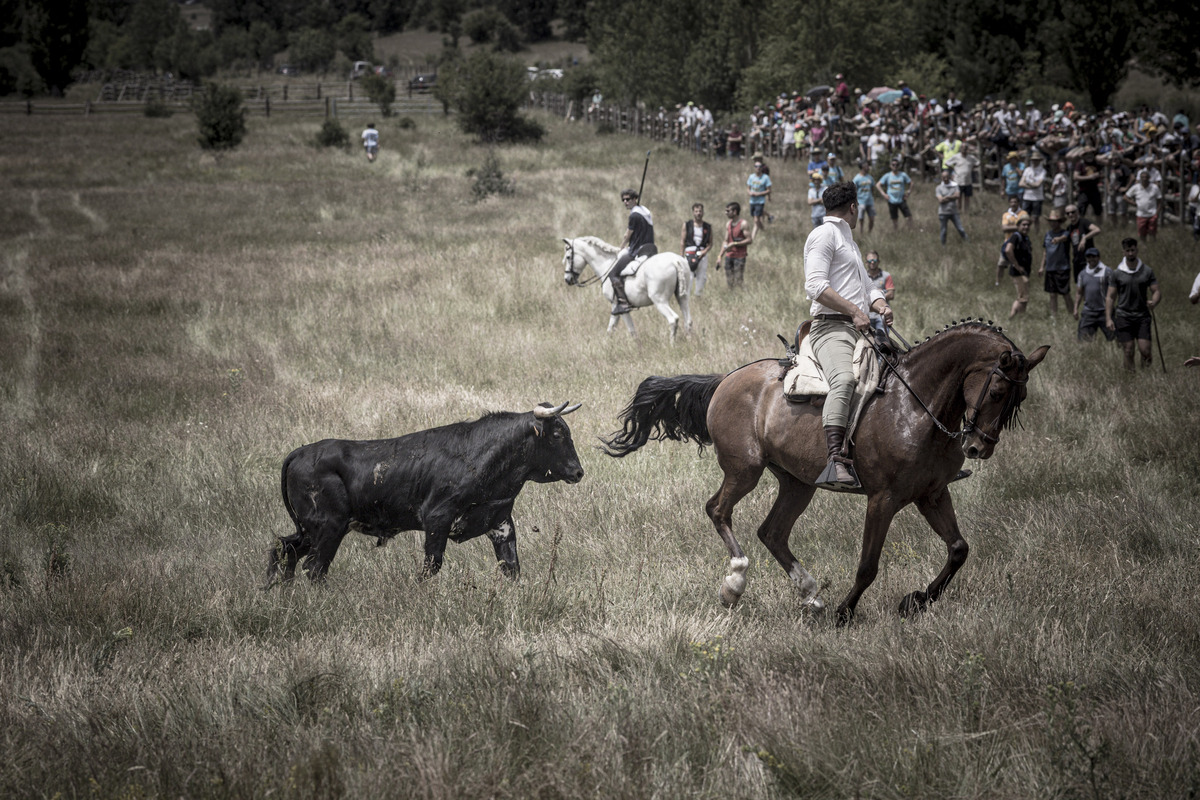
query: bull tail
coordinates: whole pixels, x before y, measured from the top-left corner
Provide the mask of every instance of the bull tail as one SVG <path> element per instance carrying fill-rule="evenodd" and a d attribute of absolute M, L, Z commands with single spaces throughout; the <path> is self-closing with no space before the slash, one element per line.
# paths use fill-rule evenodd
<path fill-rule="evenodd" d="M 265 584 L 261 587 L 265 590 L 270 588 L 278 577 L 282 576 L 285 580 L 289 580 L 294 569 L 296 558 L 296 548 L 302 536 L 302 530 L 294 508 L 289 499 L 287 488 L 287 479 L 290 465 L 295 455 L 294 451 L 285 458 L 281 471 L 281 490 L 283 502 L 288 513 L 296 527 L 296 533 L 287 537 L 280 537 L 268 548 Z"/>
<path fill-rule="evenodd" d="M 628 405 L 619 416 L 623 427 L 606 438 L 601 436 L 602 449 L 606 454 L 615 457 L 622 457 L 639 449 L 651 439 L 695 442 L 700 450 L 712 442 L 707 426 L 707 411 L 713 394 L 726 375 L 698 375 L 693 374 L 671 377 L 652 376 L 642 381 Z"/>

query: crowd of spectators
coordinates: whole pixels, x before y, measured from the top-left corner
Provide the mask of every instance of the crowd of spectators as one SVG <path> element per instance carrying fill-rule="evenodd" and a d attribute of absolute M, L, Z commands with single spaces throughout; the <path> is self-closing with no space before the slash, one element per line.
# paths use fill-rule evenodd
<path fill-rule="evenodd" d="M 1048 174 L 1044 192 L 1048 210 L 1076 202 L 1096 215 L 1122 215 L 1132 221 L 1136 210 L 1127 198 L 1143 169 L 1180 216 L 1191 222 L 1200 199 L 1200 191 L 1188 194 L 1200 165 L 1200 138 L 1183 109 L 1170 118 L 1162 111 L 1145 106 L 1122 112 L 1109 107 L 1097 113 L 1085 113 L 1069 101 L 1042 109 L 1030 99 L 1021 104 L 988 98 L 968 108 L 951 90 L 943 100 L 918 93 L 901 80 L 896 88 L 852 89 L 841 74 L 834 86 L 781 94 L 770 103 L 754 106 L 747 118 L 717 124 L 710 109 L 690 102 L 677 105 L 673 112 L 660 106 L 657 118 L 671 128 L 675 143 L 721 158 L 741 158 L 758 154 L 803 166 L 828 160 L 828 153 L 840 154 L 851 167 L 864 161 L 873 175 L 882 175 L 897 158 L 902 169 L 925 181 L 940 180 L 942 170 L 950 168 L 955 185 L 988 188 L 1006 194 L 1026 189 L 1020 186 L 1021 173 L 1036 160 L 1044 163 Z M 970 192 L 959 203 L 962 212 L 969 213 Z"/>

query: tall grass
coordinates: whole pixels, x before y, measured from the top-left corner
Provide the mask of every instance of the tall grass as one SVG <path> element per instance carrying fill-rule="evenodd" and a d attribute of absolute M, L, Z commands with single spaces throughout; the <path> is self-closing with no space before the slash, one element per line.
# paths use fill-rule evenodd
<path fill-rule="evenodd" d="M 384 126 L 379 159 L 310 147 L 318 123 L 254 118 L 244 145 L 216 162 L 195 147 L 192 120 L 176 118 L 12 118 L 0 143 L 3 255 L 0 310 L 0 686 L 0 793 L 6 796 L 283 797 L 1188 797 L 1199 789 L 1198 728 L 1197 377 L 1178 365 L 1198 348 L 1195 311 L 1184 299 L 1196 266 L 1191 240 L 1174 228 L 1143 250 L 1166 295 L 1157 317 L 1168 366 L 1126 376 L 1114 346 L 1077 344 L 1069 317 L 1052 322 L 1042 294 L 1006 330 L 1022 349 L 1053 345 L 1030 384 L 1023 429 L 1006 433 L 994 457 L 952 490 L 972 555 L 944 598 L 920 621 L 899 621 L 896 602 L 940 570 L 945 548 L 912 508 L 895 519 L 878 576 L 849 629 L 806 617 L 790 583 L 752 538 L 775 493 L 769 480 L 739 506 L 734 529 L 753 559 L 747 596 L 732 614 L 716 603 L 727 556 L 701 508 L 720 480 L 714 458 L 677 445 L 657 445 L 617 462 L 592 449 L 645 375 L 724 371 L 780 351 L 776 338 L 806 316 L 800 255 L 807 230 L 799 169 L 775 164 L 775 222 L 751 249 L 744 291 L 730 293 L 718 271 L 694 307 L 698 334 L 669 347 L 664 322 L 652 309 L 634 312 L 640 336 L 605 335 L 606 309 L 597 289 L 563 285 L 560 237 L 593 234 L 617 241 L 624 223 L 618 192 L 639 180 L 645 142 L 551 122 L 546 144 L 497 151 L 516 194 L 472 203 L 468 172 L 484 156 L 443 120 L 421 119 L 414 131 Z M 587 475 L 581 485 L 530 485 L 516 503 L 523 581 L 504 583 L 486 541 L 452 545 L 439 577 L 419 583 L 420 547 L 407 535 L 379 550 L 363 537 L 346 539 L 323 588 L 305 583 L 259 592 L 266 546 L 290 527 L 278 495 L 278 464 L 295 445 L 325 437 L 380 438 L 504 409 L 571 399 L 585 404 L 570 420 Z M 1000 203 L 987 196 L 967 222 L 971 243 L 938 246 L 931 184 L 917 193 L 918 231 L 861 236 L 897 278 L 896 321 L 909 340 L 966 315 L 1001 320 L 1011 303 L 1011 286 L 992 287 Z M 695 200 L 716 220 L 725 201 L 743 200 L 747 167 L 654 148 L 645 194 L 663 247 L 673 247 Z M 864 501 L 822 493 L 796 526 L 792 546 L 836 602 L 849 588 L 857 564 Z M 1106 231 L 1099 242 L 1108 263 L 1117 261 L 1119 232 Z"/>

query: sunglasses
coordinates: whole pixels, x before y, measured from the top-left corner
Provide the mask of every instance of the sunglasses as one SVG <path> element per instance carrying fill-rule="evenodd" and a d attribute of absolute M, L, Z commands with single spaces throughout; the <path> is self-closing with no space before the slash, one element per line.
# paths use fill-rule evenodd
<path fill-rule="evenodd" d="M 877 259 L 873 260 L 868 259 L 865 264 L 871 265 L 879 263 Z"/>

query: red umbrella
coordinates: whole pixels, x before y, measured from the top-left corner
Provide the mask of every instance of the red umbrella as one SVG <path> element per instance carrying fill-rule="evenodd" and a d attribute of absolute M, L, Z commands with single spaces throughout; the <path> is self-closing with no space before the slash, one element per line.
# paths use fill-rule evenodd
<path fill-rule="evenodd" d="M 873 88 L 867 93 L 867 97 L 871 100 L 879 99 L 878 96 L 886 92 L 893 91 L 890 87 L 883 86 Z"/>

